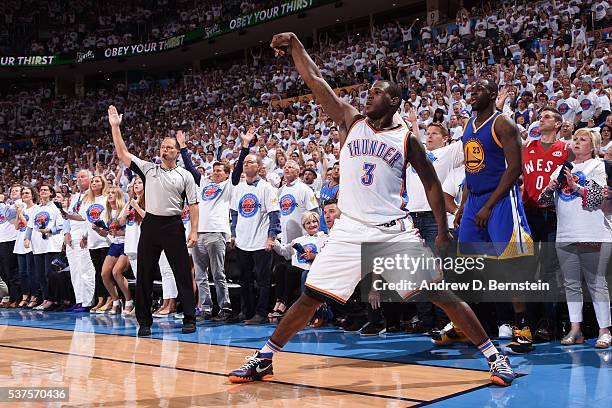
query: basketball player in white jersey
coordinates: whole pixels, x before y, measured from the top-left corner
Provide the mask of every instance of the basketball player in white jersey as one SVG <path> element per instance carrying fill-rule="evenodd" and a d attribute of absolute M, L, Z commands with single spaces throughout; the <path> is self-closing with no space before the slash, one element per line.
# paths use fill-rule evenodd
<path fill-rule="evenodd" d="M 363 116 L 353 107 L 339 98 L 329 86 L 295 34 L 283 33 L 273 37 L 271 45 L 278 55 L 284 55 L 284 47 L 290 52 L 299 73 L 325 111 L 339 127 L 341 136 L 339 207 L 342 214 L 335 224 L 328 241 L 312 264 L 306 283 L 305 291 L 286 313 L 277 328 L 263 348 L 248 358 L 243 366 L 229 374 L 229 381 L 239 383 L 268 379 L 273 375 L 272 358 L 292 337 L 308 323 L 320 304 L 329 300 L 347 302 L 361 278 L 361 244 L 366 240 L 370 242 L 420 242 L 418 231 L 413 228 L 408 211 L 404 208 L 409 198 L 405 194 L 406 164 L 411 164 L 421 179 L 430 205 L 438 225 L 438 235 L 435 241 L 437 249 L 444 251 L 452 240 L 448 228 L 441 186 L 420 142 L 407 128 L 399 116 L 395 115 L 401 104 L 401 91 L 398 85 L 389 81 L 376 81 L 369 90 Z M 489 362 L 492 382 L 506 386 L 512 382 L 514 375 L 506 356 L 499 353 L 467 304 L 450 292 L 429 293 L 431 301 L 442 308 L 453 322 L 462 328 L 467 337 L 482 350 Z"/>

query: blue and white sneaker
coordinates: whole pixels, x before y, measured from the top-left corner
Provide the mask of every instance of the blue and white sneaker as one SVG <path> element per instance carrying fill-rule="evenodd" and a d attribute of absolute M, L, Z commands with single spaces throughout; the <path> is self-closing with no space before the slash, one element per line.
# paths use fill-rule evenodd
<path fill-rule="evenodd" d="M 511 367 L 508 357 L 500 353 L 494 355 L 489 358 L 490 373 L 491 375 L 490 380 L 495 384 L 502 386 L 510 386 L 516 376 Z"/>
<path fill-rule="evenodd" d="M 272 378 L 273 376 L 272 355 L 264 357 L 258 352 L 255 352 L 252 356 L 248 356 L 244 365 L 228 374 L 229 381 L 233 383 L 242 383 L 266 380 Z"/>

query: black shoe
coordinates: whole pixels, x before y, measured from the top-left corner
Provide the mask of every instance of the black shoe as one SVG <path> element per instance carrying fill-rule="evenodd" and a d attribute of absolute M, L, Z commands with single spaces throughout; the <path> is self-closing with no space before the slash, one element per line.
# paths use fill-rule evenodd
<path fill-rule="evenodd" d="M 384 324 L 376 324 L 368 323 L 361 329 L 360 334 L 363 336 L 377 336 L 385 333 L 386 332 L 386 328 Z"/>
<path fill-rule="evenodd" d="M 546 320 L 543 320 L 538 326 L 534 335 L 534 343 L 541 343 L 550 342 L 554 338 L 554 334 L 550 328 L 550 326 Z"/>
<path fill-rule="evenodd" d="M 196 321 L 200 322 L 203 321 L 211 320 L 212 314 L 211 312 L 206 312 L 206 311 L 201 313 L 196 317 Z"/>
<path fill-rule="evenodd" d="M 346 332 L 356 332 L 360 330 L 365 324 L 366 323 L 362 320 L 354 320 L 342 328 Z"/>
<path fill-rule="evenodd" d="M 75 305 L 63 303 L 61 304 L 57 305 L 59 306 L 54 310 L 57 312 L 62 312 L 66 311 L 74 306 Z"/>
<path fill-rule="evenodd" d="M 268 323 L 269 322 L 268 318 L 262 316 L 257 314 L 256 314 L 250 319 L 244 320 L 243 323 L 247 325 L 252 325 Z"/>
<path fill-rule="evenodd" d="M 420 321 L 420 320 L 418 321 L 409 323 L 406 328 L 406 333 L 413 334 L 422 334 L 426 333 L 431 332 L 432 328 L 432 326 L 431 325 L 427 325 Z"/>
<path fill-rule="evenodd" d="M 149 326 L 140 326 L 138 330 L 138 337 L 143 337 L 150 336 L 151 334 L 151 327 Z"/>
<path fill-rule="evenodd" d="M 188 323 L 184 323 L 182 327 L 182 334 L 187 334 L 196 332 L 196 325 L 194 322 L 190 322 Z"/>
<path fill-rule="evenodd" d="M 247 357 L 247 362 L 241 367 L 228 374 L 229 381 L 233 383 L 242 383 L 265 380 L 273 377 L 272 354 L 264 358 L 259 352 L 255 352 L 252 356 Z"/>
<path fill-rule="evenodd" d="M 57 309 L 61 307 L 62 306 L 58 303 L 54 303 L 48 307 L 43 310 L 46 312 L 52 312 L 57 310 Z"/>
<path fill-rule="evenodd" d="M 211 321 L 218 322 L 228 322 L 232 317 L 232 311 L 228 309 L 222 309 L 218 314 L 218 315 L 211 318 Z"/>
<path fill-rule="evenodd" d="M 231 317 L 227 319 L 227 322 L 230 323 L 240 323 L 247 319 L 245 314 L 241 312 L 237 315 Z"/>
<path fill-rule="evenodd" d="M 393 325 L 391 326 L 387 326 L 386 329 L 386 333 L 397 333 L 402 331 L 400 325 Z"/>

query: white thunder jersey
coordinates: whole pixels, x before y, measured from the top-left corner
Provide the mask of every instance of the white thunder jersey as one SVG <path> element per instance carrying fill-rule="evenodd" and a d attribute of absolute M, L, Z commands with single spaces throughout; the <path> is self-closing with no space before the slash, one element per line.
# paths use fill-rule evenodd
<path fill-rule="evenodd" d="M 375 225 L 382 224 L 407 217 L 409 213 L 407 209 L 408 197 L 406 193 L 405 182 L 406 147 L 409 130 L 404 124 L 399 124 L 395 127 L 387 130 L 377 131 L 371 126 L 366 118 L 360 118 L 349 129 L 345 143 L 340 152 L 340 184 L 338 205 L 342 213 L 365 224 Z"/>

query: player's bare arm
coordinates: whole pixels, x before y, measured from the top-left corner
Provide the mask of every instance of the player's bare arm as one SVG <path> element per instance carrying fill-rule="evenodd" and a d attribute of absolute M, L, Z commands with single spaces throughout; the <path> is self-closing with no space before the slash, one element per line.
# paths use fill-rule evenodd
<path fill-rule="evenodd" d="M 448 224 L 446 214 L 446 210 L 442 187 L 431 161 L 427 159 L 424 147 L 415 136 L 411 132 L 407 142 L 407 160 L 413 167 L 417 173 L 423 184 L 427 199 L 436 220 L 438 228 L 438 234 L 436 238 L 436 246 L 438 250 L 442 251 L 446 249 L 450 242 L 451 238 L 448 232 Z"/>
<path fill-rule="evenodd" d="M 111 105 L 108 109 L 109 123 L 111 127 L 113 142 L 117 156 L 126 167 L 129 167 L 131 164 L 131 157 L 129 152 L 123 140 L 121 135 L 120 126 L 122 119 L 122 115 L 123 114 L 119 115 L 115 106 Z"/>
<path fill-rule="evenodd" d="M 484 228 L 486 227 L 492 209 L 498 201 L 508 193 L 522 173 L 522 162 L 520 133 L 516 125 L 505 116 L 501 115 L 495 123 L 494 131 L 502 145 L 507 166 L 496 189 L 493 192 L 488 200 L 476 216 L 476 222 L 479 227 Z"/>
<path fill-rule="evenodd" d="M 301 77 L 309 87 L 316 99 L 318 103 L 320 103 L 324 110 L 340 128 L 340 139 L 341 147 L 344 143 L 349 127 L 359 113 L 354 107 L 340 99 L 333 91 L 329 85 L 324 79 L 319 69 L 309 55 L 300 41 L 294 33 L 289 32 L 275 35 L 272 40 L 271 46 L 275 51 L 277 55 L 284 55 L 285 51 L 283 49 L 287 48 L 293 59 L 295 65 Z"/>

